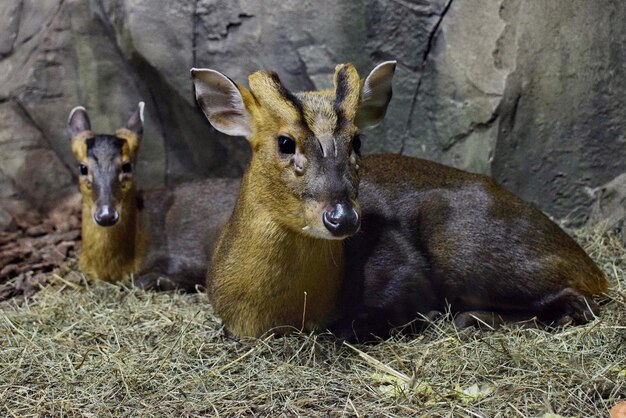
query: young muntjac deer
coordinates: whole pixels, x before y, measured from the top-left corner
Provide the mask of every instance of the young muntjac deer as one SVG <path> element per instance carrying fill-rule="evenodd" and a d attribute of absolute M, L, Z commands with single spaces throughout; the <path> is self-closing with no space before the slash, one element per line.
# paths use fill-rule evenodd
<path fill-rule="evenodd" d="M 82 196 L 82 248 L 79 257 L 79 267 L 87 275 L 97 279 L 116 282 L 134 275 L 139 287 L 167 289 L 180 288 L 191 292 L 198 285 L 204 285 L 206 271 L 212 250 L 222 227 L 229 217 L 237 195 L 239 179 L 211 179 L 183 184 L 171 190 L 158 189 L 140 193 L 137 189 L 133 175 L 143 130 L 143 101 L 124 127 L 117 130 L 113 136 L 92 133 L 88 114 L 83 107 L 75 107 L 70 114 L 68 124 L 72 150 L 78 162 L 80 189 Z"/>
<path fill-rule="evenodd" d="M 197 100 L 213 126 L 226 134 L 247 136 L 254 154 L 245 174 L 236 206 L 217 244 L 207 286 L 215 308 L 230 332 L 255 336 L 281 326 L 309 329 L 330 328 L 340 336 L 349 339 L 388 335 L 390 330 L 437 311 L 452 310 L 459 326 L 468 326 L 474 321 L 517 321 L 535 317 L 543 323 L 586 322 L 597 308 L 591 296 L 606 291 L 608 283 L 604 275 L 575 242 L 539 210 L 498 186 L 492 179 L 419 159 L 390 154 L 360 158 L 361 130 L 381 122 L 391 97 L 395 62 L 381 63 L 362 81 L 351 64 L 337 66 L 334 77 L 334 90 L 297 93 L 288 92 L 275 73 L 257 72 L 249 76 L 249 89 L 235 83 L 219 72 L 207 69 L 192 69 Z"/>

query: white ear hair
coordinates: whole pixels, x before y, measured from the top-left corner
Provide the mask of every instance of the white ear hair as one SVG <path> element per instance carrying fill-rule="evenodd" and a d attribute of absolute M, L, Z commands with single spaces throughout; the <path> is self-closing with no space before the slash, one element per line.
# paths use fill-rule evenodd
<path fill-rule="evenodd" d="M 82 106 L 75 106 L 70 112 L 68 119 L 68 124 L 71 121 L 76 111 L 82 111 L 86 113 L 86 109 Z"/>
<path fill-rule="evenodd" d="M 207 118 L 214 128 L 228 135 L 249 137 L 251 131 L 250 126 L 250 118 L 244 104 L 242 95 L 236 85 L 229 78 L 214 70 L 208 69 L 200 69 L 192 68 L 191 72 L 194 82 L 196 99 Z"/>
<path fill-rule="evenodd" d="M 85 108 L 81 106 L 77 106 L 72 109 L 69 115 L 68 120 L 68 132 L 71 138 L 72 138 L 81 132 L 87 131 L 91 129 L 90 122 L 87 112 Z"/>
<path fill-rule="evenodd" d="M 143 132 L 144 122 L 144 113 L 145 103 L 142 101 L 140 101 L 137 106 L 137 109 L 133 113 L 128 120 L 126 124 L 126 128 L 134 132 L 138 135 L 141 136 Z"/>
<path fill-rule="evenodd" d="M 373 69 L 363 82 L 363 86 L 361 94 L 361 101 L 356 118 L 356 124 L 362 129 L 373 127 L 382 121 L 386 113 L 387 108 L 392 96 L 392 81 L 396 65 L 396 61 L 388 61 L 380 64 Z"/>
<path fill-rule="evenodd" d="M 144 113 L 145 103 L 142 101 L 141 100 L 138 104 L 139 114 L 140 120 L 143 125 L 144 123 Z"/>

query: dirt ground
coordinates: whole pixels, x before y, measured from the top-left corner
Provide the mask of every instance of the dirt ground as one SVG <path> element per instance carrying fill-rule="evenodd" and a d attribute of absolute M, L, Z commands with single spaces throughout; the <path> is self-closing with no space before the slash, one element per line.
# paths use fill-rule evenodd
<path fill-rule="evenodd" d="M 47 283 L 52 273 L 63 273 L 75 267 L 76 256 L 80 246 L 80 195 L 74 195 L 62 202 L 51 212 L 47 216 L 43 217 L 35 212 L 29 212 L 14 220 L 8 231 L 0 232 L 0 301 L 19 296 L 30 297 Z"/>

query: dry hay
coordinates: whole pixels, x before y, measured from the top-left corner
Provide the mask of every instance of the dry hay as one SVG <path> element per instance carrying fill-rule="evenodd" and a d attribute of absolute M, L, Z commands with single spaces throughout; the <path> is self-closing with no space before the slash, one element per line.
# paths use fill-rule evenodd
<path fill-rule="evenodd" d="M 51 278 L 43 290 L 30 299 L 4 301 L 0 306 L 0 414 L 4 416 L 252 416 L 302 415 L 359 416 L 483 416 L 496 417 L 535 416 L 607 416 L 609 408 L 626 397 L 626 253 L 617 240 L 598 232 L 577 236 L 587 250 L 611 278 L 613 286 L 600 318 L 585 326 L 567 327 L 549 332 L 530 329 L 472 330 L 456 331 L 448 320 L 437 322 L 419 338 L 396 338 L 376 345 L 347 347 L 324 335 L 299 334 L 284 338 L 230 340 L 223 335 L 204 295 L 156 294 L 103 283 L 88 283 L 77 272 Z"/>

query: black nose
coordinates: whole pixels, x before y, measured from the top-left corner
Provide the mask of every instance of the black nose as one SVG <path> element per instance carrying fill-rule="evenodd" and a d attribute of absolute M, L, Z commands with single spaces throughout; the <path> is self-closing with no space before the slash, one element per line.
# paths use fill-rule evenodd
<path fill-rule="evenodd" d="M 97 224 L 101 226 L 108 227 L 115 225 L 119 219 L 119 213 L 115 210 L 108 206 L 100 206 L 94 214 L 94 219 Z"/>
<path fill-rule="evenodd" d="M 348 236 L 356 233 L 360 225 L 359 215 L 356 210 L 352 205 L 345 203 L 338 203 L 331 208 L 326 210 L 323 214 L 323 222 L 327 229 L 335 236 Z"/>

